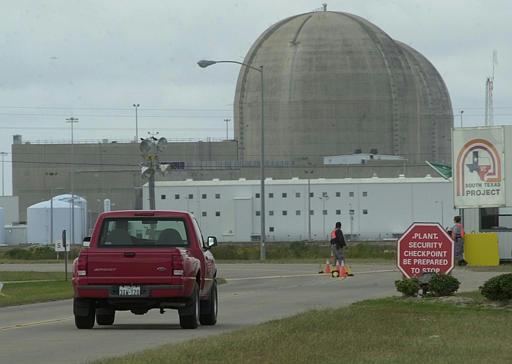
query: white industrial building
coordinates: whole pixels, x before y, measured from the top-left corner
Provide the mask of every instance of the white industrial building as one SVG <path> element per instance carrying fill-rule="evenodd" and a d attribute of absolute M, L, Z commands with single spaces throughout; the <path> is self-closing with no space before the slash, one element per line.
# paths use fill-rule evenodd
<path fill-rule="evenodd" d="M 311 233 L 311 240 L 326 240 L 336 221 L 342 221 L 344 234 L 363 240 L 386 239 L 396 238 L 413 222 L 439 222 L 444 226 L 451 226 L 453 217 L 459 213 L 453 207 L 452 182 L 429 176 L 422 178 L 406 178 L 402 176 L 397 178 L 329 179 L 297 179 L 279 180 L 265 179 L 266 227 L 268 241 L 287 241 L 308 240 Z M 215 179 L 210 181 L 164 181 L 155 183 L 155 197 L 156 209 L 182 210 L 192 212 L 199 222 L 204 234 L 217 236 L 220 242 L 241 242 L 258 240 L 260 235 L 260 180 L 221 180 Z M 144 210 L 149 208 L 148 183 L 143 188 Z"/>

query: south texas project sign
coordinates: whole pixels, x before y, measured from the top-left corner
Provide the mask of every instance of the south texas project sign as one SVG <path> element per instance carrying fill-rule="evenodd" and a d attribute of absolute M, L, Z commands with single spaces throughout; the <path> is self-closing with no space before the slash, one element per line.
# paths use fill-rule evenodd
<path fill-rule="evenodd" d="M 423 273 L 431 272 L 447 274 L 453 269 L 454 263 L 454 243 L 450 237 L 438 223 L 413 223 L 397 242 L 397 266 L 407 278 L 420 277 Z"/>

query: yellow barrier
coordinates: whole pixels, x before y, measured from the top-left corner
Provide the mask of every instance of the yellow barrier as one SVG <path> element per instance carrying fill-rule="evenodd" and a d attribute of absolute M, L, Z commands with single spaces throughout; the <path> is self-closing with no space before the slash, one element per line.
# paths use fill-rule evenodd
<path fill-rule="evenodd" d="M 464 256 L 469 266 L 499 266 L 498 234 L 494 233 L 467 233 L 464 238 Z"/>

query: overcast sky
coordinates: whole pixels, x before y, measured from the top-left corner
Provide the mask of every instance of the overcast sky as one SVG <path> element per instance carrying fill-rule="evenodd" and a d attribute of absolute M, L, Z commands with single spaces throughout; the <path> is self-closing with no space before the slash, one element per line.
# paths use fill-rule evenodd
<path fill-rule="evenodd" d="M 139 137 L 151 132 L 158 132 L 169 139 L 182 138 L 226 138 L 226 118 L 232 119 L 232 107 L 238 70 L 235 65 L 219 65 L 201 70 L 195 63 L 200 59 L 229 59 L 241 61 L 256 38 L 269 26 L 286 17 L 319 9 L 322 1 L 299 0 L 261 1 L 238 0 L 195 1 L 157 0 L 134 1 L 22 0 L 3 0 L 0 18 L 0 151 L 10 152 L 5 159 L 6 195 L 11 193 L 11 152 L 12 135 L 21 133 L 24 141 L 37 140 L 70 141 L 70 127 L 64 120 L 72 116 L 80 118 L 75 130 L 75 140 L 91 140 L 95 139 L 124 140 L 133 139 L 135 135 L 135 113 L 132 104 L 139 103 Z M 460 110 L 464 110 L 463 118 L 464 126 L 482 125 L 484 116 L 485 80 L 492 72 L 492 52 L 497 49 L 499 62 L 495 72 L 494 103 L 495 124 L 512 124 L 512 2 L 507 0 L 340 0 L 328 2 L 328 10 L 348 12 L 366 18 L 394 38 L 410 45 L 429 59 L 444 78 L 450 93 L 457 126 L 460 125 Z M 233 126 L 229 123 L 229 138 L 233 137 Z"/>

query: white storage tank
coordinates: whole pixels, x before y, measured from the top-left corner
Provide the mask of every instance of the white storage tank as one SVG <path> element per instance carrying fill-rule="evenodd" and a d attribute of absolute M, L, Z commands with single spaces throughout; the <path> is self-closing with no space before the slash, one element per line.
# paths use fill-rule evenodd
<path fill-rule="evenodd" d="M 53 197 L 53 199 L 35 204 L 27 208 L 27 242 L 31 243 L 50 244 L 52 239 L 51 231 L 53 230 L 53 242 L 62 239 L 62 231 L 66 230 L 67 241 L 71 243 L 80 244 L 87 233 L 87 203 L 85 199 L 76 195 L 74 197 L 74 239 L 71 238 L 71 228 L 72 212 L 71 207 L 72 199 L 70 194 L 66 194 Z"/>
<path fill-rule="evenodd" d="M 0 244 L 5 244 L 5 213 L 4 209 L 0 207 Z"/>

